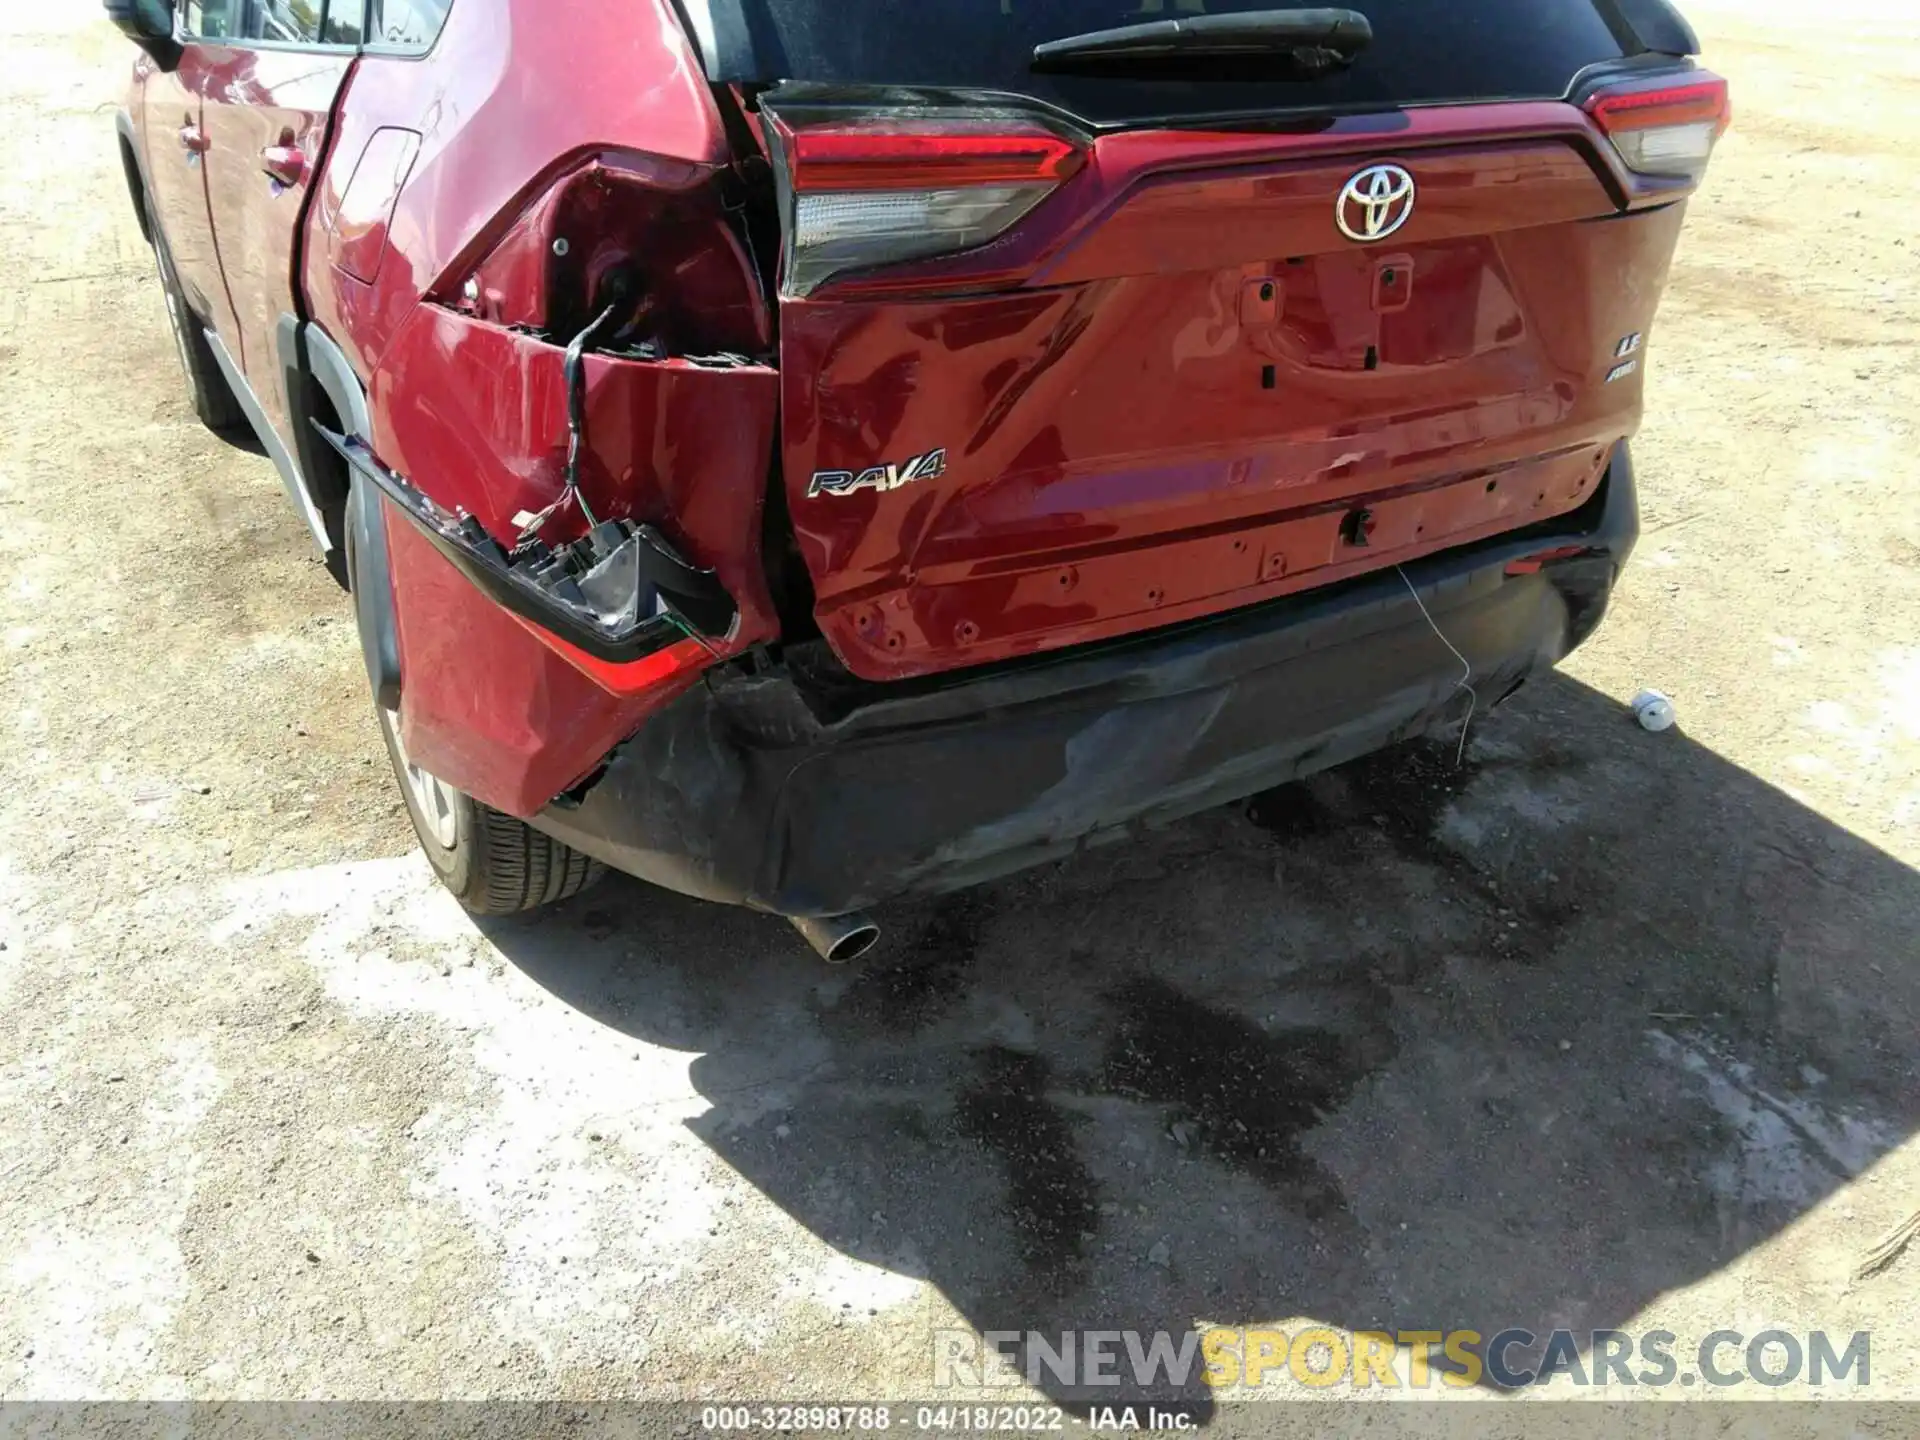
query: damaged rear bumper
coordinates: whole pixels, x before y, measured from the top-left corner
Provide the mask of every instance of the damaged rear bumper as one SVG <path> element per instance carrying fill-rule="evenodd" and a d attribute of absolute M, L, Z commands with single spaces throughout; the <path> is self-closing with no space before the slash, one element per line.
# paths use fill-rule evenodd
<path fill-rule="evenodd" d="M 1464 716 L 1461 666 L 1447 645 L 1468 659 L 1482 712 L 1528 678 L 1552 667 L 1595 629 L 1639 530 L 1630 458 L 1622 445 L 1599 492 L 1579 513 L 1533 528 L 1362 579 L 1102 649 L 974 673 L 935 685 L 891 685 L 845 714 L 821 718 L 787 675 L 716 674 L 654 716 L 586 788 L 550 806 L 531 823 L 618 869 L 687 894 L 789 915 L 834 916 L 902 895 L 967 887 L 1343 763 Z"/>

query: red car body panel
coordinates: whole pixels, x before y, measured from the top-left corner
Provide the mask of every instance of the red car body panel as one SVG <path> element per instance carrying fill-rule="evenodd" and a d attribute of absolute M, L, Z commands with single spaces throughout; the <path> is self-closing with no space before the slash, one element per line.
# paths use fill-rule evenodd
<path fill-rule="evenodd" d="M 345 278 L 367 284 L 375 283 L 389 248 L 389 232 L 395 207 L 417 160 L 421 138 L 419 132 L 399 127 L 383 127 L 374 132 L 352 166 L 344 189 L 329 187 L 330 206 L 319 213 L 326 240 L 326 257 L 330 266 Z"/>
<path fill-rule="evenodd" d="M 675 692 L 674 685 L 641 695 L 615 695 L 590 680 L 466 581 L 403 521 L 390 520 L 396 606 L 409 667 L 401 719 L 409 751 L 438 776 L 510 813 L 531 814 L 594 767 L 605 751 Z M 772 640 L 780 633 L 759 559 L 764 487 L 776 420 L 777 376 L 768 368 L 706 369 L 681 360 L 637 362 L 597 355 L 588 358 L 586 452 L 581 479 L 601 518 L 624 517 L 661 523 L 689 553 L 712 564 L 741 609 L 734 634 L 715 651 L 723 657 Z M 371 405 L 384 434 L 382 455 L 393 468 L 478 517 L 494 534 L 514 534 L 514 516 L 549 505 L 559 493 L 567 424 L 559 347 L 428 304 L 416 307 L 376 373 Z"/>
<path fill-rule="evenodd" d="M 855 675 L 890 681 L 1108 639 L 1335 581 L 1578 508 L 1639 416 L 1640 381 L 1599 388 L 1614 339 L 1649 326 L 1683 210 L 1591 227 L 1635 198 L 1586 116 L 1560 103 L 1434 109 L 1337 123 L 1315 134 L 1121 133 L 1099 139 L 1084 170 L 983 260 L 963 255 L 781 305 L 778 402 L 760 370 L 711 376 L 694 426 L 659 411 L 651 366 L 592 362 L 587 488 L 610 512 L 663 520 L 696 560 L 722 569 L 744 612 L 730 652 L 777 637 L 761 564 L 758 496 L 777 423 L 791 524 L 814 582 L 820 630 Z M 540 270 L 562 174 L 629 148 L 668 185 L 696 189 L 726 155 L 719 119 L 672 17 L 654 5 L 622 70 L 555 13 L 515 26 L 526 0 L 463 0 L 426 60 L 362 59 L 329 176 L 355 176 L 401 124 L 459 113 L 460 126 L 423 131 L 388 227 L 354 214 L 343 181 L 316 205 L 307 271 L 315 314 L 369 373 L 375 450 L 444 504 L 478 514 L 496 536 L 559 494 L 559 351 L 504 324 L 540 325 Z M 509 624 L 485 647 L 438 646 L 401 707 L 408 750 L 448 781 L 509 813 L 528 814 L 600 763 L 604 693 L 577 691 L 523 626 Z M 1417 175 L 1423 205 L 1389 247 L 1357 251 L 1331 224 L 1339 186 L 1386 141 Z M 809 476 L 944 447 L 952 454 L 941 489 L 808 498 Z M 498 83 L 518 67 L 549 65 L 570 54 L 578 102 L 549 109 Z M 671 496 L 658 484 L 684 446 L 671 435 L 729 437 Z M 484 280 L 482 324 L 438 311 L 470 275 Z M 665 693 L 618 697 L 604 724 L 637 727 Z M 337 261 L 343 243 L 392 257 L 370 283 Z M 395 546 L 397 607 L 426 603 L 404 571 L 425 546 Z M 1373 528 L 1365 550 L 1342 543 L 1343 518 L 1364 498 Z M 517 698 L 531 674 L 551 675 L 536 727 Z M 518 268 L 494 259 L 515 226 L 535 232 Z M 441 561 L 434 612 L 446 623 L 458 596 Z M 652 102 L 635 106 L 636 73 L 666 76 Z M 468 587 L 468 634 L 492 603 Z M 1410 290 L 1382 295 L 1379 275 L 1412 274 Z M 713 495 L 700 517 L 679 508 L 694 494 Z"/>
<path fill-rule="evenodd" d="M 610 148 L 639 150 L 671 167 L 683 186 L 708 177 L 727 155 L 718 115 L 686 40 L 663 0 L 637 0 L 614 18 L 588 7 L 553 7 L 538 0 L 459 0 L 430 55 L 418 58 L 365 54 L 356 65 L 304 250 L 309 313 L 366 376 L 374 451 L 444 504 L 477 513 L 496 535 L 512 535 L 512 517 L 553 501 L 566 434 L 558 348 L 526 335 L 456 315 L 426 297 L 454 293 L 558 177 Z M 440 777 L 507 813 L 528 816 L 593 770 L 607 751 L 696 675 L 639 693 L 614 693 L 479 592 L 405 524 L 388 517 L 396 608 L 408 671 L 400 722 L 409 753 Z M 589 483 L 609 513 L 667 520 L 695 559 L 722 569 L 742 610 L 742 626 L 724 655 L 776 635 L 759 560 L 761 517 L 778 403 L 772 371 L 722 372 L 591 359 L 589 371 Z M 397 194 L 386 193 L 402 149 L 412 152 Z M 527 87 L 525 75 L 566 76 L 566 84 Z"/>
<path fill-rule="evenodd" d="M 581 779 L 650 713 L 699 678 L 696 669 L 681 672 L 640 698 L 617 694 L 532 634 L 517 618 L 485 598 L 419 532 L 402 520 L 388 524 L 396 616 L 407 678 L 403 709 L 407 750 L 422 766 L 509 814 L 531 815 Z"/>
<path fill-rule="evenodd" d="M 711 170 L 728 159 L 722 124 L 695 58 L 666 0 L 633 0 L 611 12 L 592 6 L 555 6 L 542 0 L 458 0 L 431 52 L 421 58 L 363 54 L 340 108 L 334 158 L 310 221 L 304 281 L 312 317 L 348 352 L 364 376 L 372 376 L 412 305 L 439 287 L 455 288 L 556 176 L 610 147 Z M 331 259 L 329 228 L 369 143 L 387 126 L 419 133 L 419 149 L 385 228 L 387 260 L 371 285 L 338 268 Z"/>
<path fill-rule="evenodd" d="M 135 66 L 133 114 L 143 151 L 147 193 L 152 221 L 164 235 L 188 302 L 225 334 L 234 330 L 233 314 L 214 241 L 205 170 L 206 136 L 202 127 L 203 99 L 209 67 L 207 56 L 196 47 L 188 47 L 176 68 L 161 69 L 142 56 Z"/>
<path fill-rule="evenodd" d="M 266 417 L 287 444 L 292 442 L 292 424 L 275 332 L 281 316 L 299 314 L 295 265 L 312 178 L 323 168 L 333 105 L 354 58 L 349 54 L 272 50 L 204 43 L 192 47 L 203 58 L 203 128 L 208 146 L 204 163 L 209 209 L 231 309 L 232 330 L 220 329 L 221 338 L 244 373 Z M 279 176 L 267 172 L 277 158 L 283 168 Z"/>
<path fill-rule="evenodd" d="M 796 533 L 814 579 L 821 629 L 855 674 L 886 681 L 1101 640 L 1324 584 L 1578 508 L 1641 413 L 1640 379 L 1607 384 L 1617 341 L 1650 328 L 1685 207 L 1620 219 L 1626 185 L 1587 119 L 1570 105 L 1513 105 L 1430 110 L 1402 117 L 1385 152 L 1377 123 L 1271 137 L 1142 131 L 1100 138 L 1087 165 L 971 273 L 963 256 L 782 303 L 784 478 Z M 1333 225 L 1339 191 L 1363 160 L 1399 161 L 1414 175 L 1422 200 L 1407 226 L 1381 247 L 1355 247 Z M 810 477 L 939 450 L 948 455 L 938 484 L 810 496 Z M 1375 523 L 1364 548 L 1342 541 L 1342 519 L 1362 503 Z"/>

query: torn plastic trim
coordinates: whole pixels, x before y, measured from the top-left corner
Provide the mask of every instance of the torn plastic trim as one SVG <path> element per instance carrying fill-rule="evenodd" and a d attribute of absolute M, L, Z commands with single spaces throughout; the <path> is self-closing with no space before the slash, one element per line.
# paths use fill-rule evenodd
<path fill-rule="evenodd" d="M 650 526 L 617 519 L 598 526 L 581 539 L 553 549 L 535 542 L 508 552 L 473 515 L 453 515 L 403 478 L 386 469 L 359 438 L 342 436 L 315 422 L 315 428 L 356 472 L 366 477 L 469 581 L 501 606 L 598 660 L 619 664 L 645 659 L 691 637 L 709 649 L 730 636 L 738 620 L 737 604 L 712 571 L 698 569 L 678 555 L 664 536 Z"/>

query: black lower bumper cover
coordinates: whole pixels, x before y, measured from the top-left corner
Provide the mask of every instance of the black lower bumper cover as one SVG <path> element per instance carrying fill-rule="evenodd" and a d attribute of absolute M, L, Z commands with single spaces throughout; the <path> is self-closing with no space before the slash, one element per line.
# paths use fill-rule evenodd
<path fill-rule="evenodd" d="M 1598 494 L 1574 516 L 1404 566 L 1361 579 L 1096 650 L 974 674 L 939 687 L 885 696 L 831 722 L 818 719 L 786 676 L 718 674 L 665 709 L 617 751 L 585 793 L 557 801 L 531 823 L 613 867 L 684 893 L 789 915 L 834 916 L 902 895 L 959 889 L 1120 837 L 1133 825 L 1163 823 L 1363 756 L 1464 717 L 1461 666 L 1421 613 L 1415 590 L 1449 643 L 1469 660 L 1482 712 L 1532 675 L 1549 669 L 1593 632 L 1639 531 L 1630 456 L 1622 445 Z M 1510 575 L 1511 562 L 1567 545 L 1588 553 Z"/>

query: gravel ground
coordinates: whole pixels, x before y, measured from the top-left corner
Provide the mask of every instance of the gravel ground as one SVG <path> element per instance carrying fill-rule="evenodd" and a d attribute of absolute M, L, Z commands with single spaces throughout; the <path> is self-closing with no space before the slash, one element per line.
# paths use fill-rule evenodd
<path fill-rule="evenodd" d="M 889 945 L 869 966 L 829 973 L 779 923 L 615 882 L 539 923 L 475 924 L 436 889 L 413 846 L 370 711 L 349 616 L 263 459 L 217 443 L 193 424 L 118 170 L 109 122 L 130 53 L 81 0 L 0 14 L 0 774 L 0 1397 L 926 1397 L 934 1332 L 1318 1323 L 1356 1329 L 1569 1328 L 1874 1330 L 1873 1395 L 1919 1397 L 1920 1250 L 1861 1280 L 1860 1259 L 1920 1202 L 1920 874 L 1920 372 L 1919 37 L 1905 6 L 1832 3 L 1816 30 L 1782 4 L 1693 6 L 1738 113 L 1682 247 L 1652 358 L 1650 417 L 1639 450 L 1648 534 L 1608 628 L 1558 676 L 1478 726 L 1461 769 L 1448 750 L 1410 750 L 1009 883 L 883 914 Z M 1622 705 L 1644 683 L 1677 697 L 1681 730 L 1644 735 Z"/>

